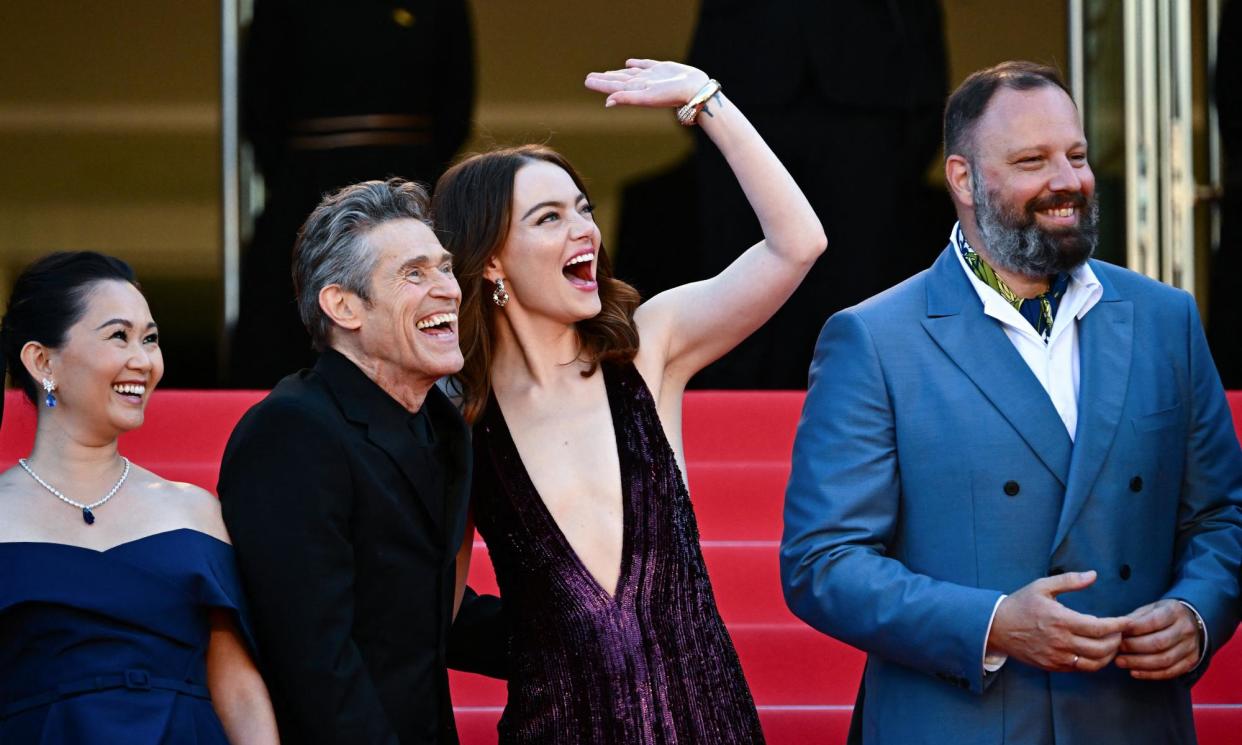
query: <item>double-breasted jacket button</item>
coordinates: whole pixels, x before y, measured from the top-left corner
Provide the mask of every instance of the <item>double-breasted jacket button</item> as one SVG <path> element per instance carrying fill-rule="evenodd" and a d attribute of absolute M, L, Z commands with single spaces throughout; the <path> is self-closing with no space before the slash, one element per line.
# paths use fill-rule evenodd
<path fill-rule="evenodd" d="M 1129 579 L 1131 575 L 1131 568 L 1129 564 L 1122 564 L 1119 570 L 1119 574 L 1120 578 L 1124 581 Z"/>
<path fill-rule="evenodd" d="M 1135 475 L 1129 482 L 1129 487 L 1131 491 L 1136 493 L 1141 491 L 1143 487 L 1143 479 L 1139 476 Z"/>
<path fill-rule="evenodd" d="M 1003 489 L 1005 494 L 1011 497 L 1016 496 L 1020 491 L 1020 487 L 1019 483 L 1013 480 L 1009 480 L 1004 484 Z"/>

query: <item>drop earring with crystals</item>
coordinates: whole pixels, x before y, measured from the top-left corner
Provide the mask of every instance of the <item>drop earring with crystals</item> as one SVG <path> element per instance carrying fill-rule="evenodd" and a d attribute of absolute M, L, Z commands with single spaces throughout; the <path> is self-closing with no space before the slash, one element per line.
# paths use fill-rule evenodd
<path fill-rule="evenodd" d="M 57 399 L 54 392 L 58 385 L 53 381 L 47 378 L 43 378 L 41 382 L 46 394 L 45 399 L 45 403 L 48 408 L 54 408 L 57 404 Z"/>
<path fill-rule="evenodd" d="M 509 295 L 505 289 L 503 277 L 495 279 L 495 288 L 491 296 L 494 303 L 499 307 L 503 308 L 509 300 Z"/>

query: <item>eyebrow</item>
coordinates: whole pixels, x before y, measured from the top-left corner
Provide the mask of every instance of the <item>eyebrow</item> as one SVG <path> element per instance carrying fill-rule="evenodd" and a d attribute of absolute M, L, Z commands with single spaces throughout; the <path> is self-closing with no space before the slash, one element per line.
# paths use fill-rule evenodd
<path fill-rule="evenodd" d="M 1012 149 L 1007 152 L 1007 157 L 1015 157 L 1020 154 L 1036 151 L 1042 152 L 1053 147 L 1047 144 L 1038 144 Z M 1068 150 L 1073 150 L 1081 148 L 1085 148 L 1089 145 L 1085 139 L 1075 141 L 1069 145 Z"/>
<path fill-rule="evenodd" d="M 106 327 L 112 325 L 121 325 L 128 329 L 133 329 L 134 327 L 133 323 L 126 319 L 118 318 L 113 318 L 99 325 L 95 330 L 101 330 Z M 157 328 L 157 324 L 152 321 L 147 324 L 146 329 Z"/>
<path fill-rule="evenodd" d="M 545 207 L 559 207 L 564 206 L 564 203 L 556 200 L 549 200 L 537 204 L 533 206 L 520 218 L 524 220 L 533 213 Z M 574 200 L 575 204 L 586 199 L 586 195 L 580 192 Z"/>
<path fill-rule="evenodd" d="M 421 254 L 405 261 L 398 268 L 397 273 L 401 274 L 412 268 L 422 265 L 426 265 L 434 263 L 442 263 L 446 261 L 452 261 L 453 255 L 447 251 L 442 251 L 437 260 L 427 254 Z"/>

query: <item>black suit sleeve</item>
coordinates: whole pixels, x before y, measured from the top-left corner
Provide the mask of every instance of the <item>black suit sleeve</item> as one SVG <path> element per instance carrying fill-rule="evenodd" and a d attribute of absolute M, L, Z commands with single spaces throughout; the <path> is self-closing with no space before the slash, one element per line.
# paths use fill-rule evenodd
<path fill-rule="evenodd" d="M 447 654 L 447 664 L 451 668 L 502 679 L 508 679 L 508 631 L 502 610 L 501 598 L 490 595 L 479 595 L 467 586 L 462 603 L 449 635 Z"/>
<path fill-rule="evenodd" d="M 304 743 L 353 743 L 397 745 L 398 740 L 351 635 L 354 579 L 353 548 L 349 539 L 351 480 L 345 449 L 333 424 L 293 402 L 267 400 L 245 417 L 231 437 L 222 464 L 219 488 L 226 523 L 232 538 L 249 597 L 266 676 L 274 698 L 283 739 Z"/>

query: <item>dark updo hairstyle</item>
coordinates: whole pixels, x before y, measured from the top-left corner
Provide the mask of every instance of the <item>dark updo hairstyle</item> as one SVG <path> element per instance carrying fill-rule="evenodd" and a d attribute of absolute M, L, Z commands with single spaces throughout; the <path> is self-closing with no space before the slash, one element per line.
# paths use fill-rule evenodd
<path fill-rule="evenodd" d="M 12 380 L 36 407 L 41 385 L 30 376 L 20 358 L 20 352 L 27 343 L 33 341 L 53 349 L 63 346 L 67 332 L 85 313 L 87 296 L 95 283 L 111 280 L 127 282 L 140 289 L 132 268 L 123 260 L 90 251 L 52 253 L 37 260 L 24 269 L 15 282 L 6 313 L 0 323 L 0 351 Z M 3 410 L 3 396 L 0 396 L 0 416 Z"/>
<path fill-rule="evenodd" d="M 496 286 L 482 276 L 489 260 L 501 250 L 508 236 L 517 171 L 530 163 L 547 162 L 564 170 L 584 196 L 588 193 L 582 178 L 565 157 L 549 147 L 531 144 L 470 155 L 449 169 L 437 182 L 432 203 L 433 220 L 440 242 L 453 256 L 454 272 L 460 284 L 459 336 L 465 365 L 455 378 L 462 397 L 463 415 L 469 423 L 478 419 L 486 405 L 491 389 L 489 375 L 495 343 L 497 309 L 490 297 Z M 602 308 L 598 315 L 575 323 L 581 347 L 579 358 L 589 363 L 582 376 L 591 376 L 602 362 L 631 362 L 639 348 L 639 335 L 632 317 L 642 298 L 633 287 L 614 277 L 608 253 L 598 246 L 596 279 Z"/>

